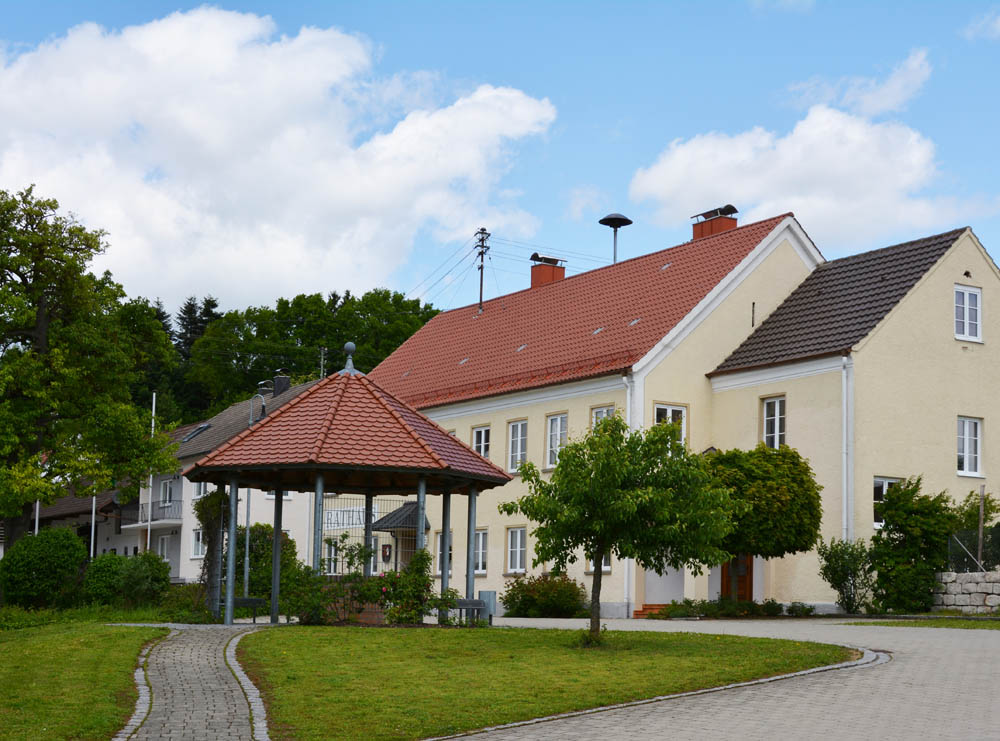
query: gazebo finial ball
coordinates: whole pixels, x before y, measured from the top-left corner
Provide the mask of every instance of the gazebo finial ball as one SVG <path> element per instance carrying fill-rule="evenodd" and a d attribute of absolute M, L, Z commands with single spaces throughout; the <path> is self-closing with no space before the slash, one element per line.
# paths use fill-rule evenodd
<path fill-rule="evenodd" d="M 344 346 L 344 350 L 346 354 L 351 355 L 356 351 L 356 346 L 354 342 L 348 341 Z"/>

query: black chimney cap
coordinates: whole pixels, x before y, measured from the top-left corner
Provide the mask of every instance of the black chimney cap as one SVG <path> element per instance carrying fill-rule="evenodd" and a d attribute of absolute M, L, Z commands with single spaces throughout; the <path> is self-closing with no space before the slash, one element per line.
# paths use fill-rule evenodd
<path fill-rule="evenodd" d="M 611 227 L 615 229 L 632 224 L 632 220 L 619 213 L 612 213 L 599 220 L 599 224 Z"/>
<path fill-rule="evenodd" d="M 699 214 L 694 215 L 689 218 L 699 218 L 706 220 L 723 216 L 731 216 L 739 212 L 732 204 L 728 204 L 721 207 L 715 208 Z"/>

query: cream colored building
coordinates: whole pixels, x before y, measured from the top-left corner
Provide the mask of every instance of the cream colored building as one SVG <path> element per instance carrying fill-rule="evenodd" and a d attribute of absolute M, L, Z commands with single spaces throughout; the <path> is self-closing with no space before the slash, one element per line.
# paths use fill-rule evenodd
<path fill-rule="evenodd" d="M 970 230 L 961 230 L 827 263 L 791 214 L 741 227 L 723 215 L 695 225 L 695 238 L 684 245 L 562 280 L 557 268 L 525 291 L 439 315 L 371 373 L 374 380 L 510 472 L 523 457 L 550 471 L 563 441 L 583 435 L 598 416 L 617 411 L 636 429 L 664 419 L 680 421 L 687 444 L 695 451 L 785 443 L 799 450 L 810 462 L 823 491 L 823 537 L 869 537 L 875 530 L 873 503 L 892 480 L 922 474 L 926 491 L 946 490 L 959 497 L 987 482 L 986 475 L 1000 464 L 986 437 L 1000 401 L 988 391 L 1000 378 L 1000 345 L 990 349 L 987 315 L 1000 290 L 997 268 Z M 533 565 L 532 522 L 499 514 L 496 505 L 527 493 L 519 478 L 479 497 L 476 588 L 501 592 L 513 574 L 542 572 L 544 565 Z M 640 607 L 676 599 L 717 597 L 723 589 L 720 567 L 697 576 L 689 572 L 646 573 L 632 561 L 613 558 L 605 566 L 601 607 L 606 616 L 627 616 Z M 835 595 L 819 577 L 815 551 L 775 560 L 753 559 L 749 590 L 752 598 L 810 602 L 823 611 L 834 610 Z M 429 499 L 430 545 L 439 550 L 441 514 L 438 501 Z M 464 546 L 454 550 L 451 584 L 465 583 Z M 452 543 L 466 543 L 464 513 L 452 511 Z M 581 554 L 568 573 L 589 588 L 591 571 Z M 647 320 L 656 325 L 643 337 L 628 337 L 629 329 Z M 614 332 L 618 338 L 597 347 L 593 339 Z M 678 305 L 657 315 L 657 302 Z M 539 344 L 545 349 L 533 358 L 525 354 Z"/>

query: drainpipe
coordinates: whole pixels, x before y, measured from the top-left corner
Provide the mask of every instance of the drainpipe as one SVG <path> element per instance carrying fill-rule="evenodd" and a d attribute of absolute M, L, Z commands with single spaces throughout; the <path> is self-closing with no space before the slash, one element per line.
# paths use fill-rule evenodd
<path fill-rule="evenodd" d="M 854 510 L 853 491 L 853 367 L 849 355 L 845 353 L 842 357 L 842 464 L 842 540 L 853 540 L 854 535 L 853 516 Z"/>
<path fill-rule="evenodd" d="M 632 604 L 633 598 L 634 560 L 630 557 L 625 559 L 625 587 L 624 594 L 626 605 L 626 618 L 631 618 L 633 614 Z M 632 429 L 632 410 L 634 379 L 630 373 L 622 376 L 626 392 L 626 403 L 625 407 L 626 411 L 625 421 L 629 428 Z"/>

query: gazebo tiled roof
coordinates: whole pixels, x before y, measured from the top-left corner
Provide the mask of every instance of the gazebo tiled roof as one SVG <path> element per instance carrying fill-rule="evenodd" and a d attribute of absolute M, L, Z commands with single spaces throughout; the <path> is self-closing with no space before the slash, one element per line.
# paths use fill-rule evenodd
<path fill-rule="evenodd" d="M 242 485 L 262 488 L 307 491 L 314 488 L 316 472 L 325 475 L 328 490 L 343 492 L 381 493 L 415 490 L 418 477 L 425 478 L 428 492 L 482 490 L 506 483 L 512 477 L 406 404 L 382 389 L 363 374 L 345 371 L 320 381 L 277 410 L 199 460 L 183 474 L 193 481 L 212 481 L 220 484 L 237 478 Z"/>

